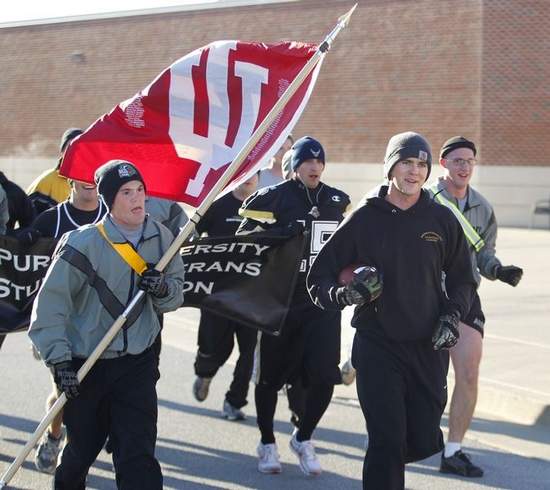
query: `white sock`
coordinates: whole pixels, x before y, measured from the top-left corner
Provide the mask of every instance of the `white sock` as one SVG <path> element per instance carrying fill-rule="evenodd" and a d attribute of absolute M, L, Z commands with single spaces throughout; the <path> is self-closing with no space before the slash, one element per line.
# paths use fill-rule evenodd
<path fill-rule="evenodd" d="M 461 443 L 453 442 L 448 442 L 445 444 L 444 453 L 444 458 L 448 458 L 452 456 L 458 451 L 461 449 Z"/>

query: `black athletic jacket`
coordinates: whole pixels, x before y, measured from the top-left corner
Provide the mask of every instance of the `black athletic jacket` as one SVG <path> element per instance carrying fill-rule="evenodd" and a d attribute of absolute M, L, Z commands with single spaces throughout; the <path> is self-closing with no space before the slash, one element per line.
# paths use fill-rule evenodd
<path fill-rule="evenodd" d="M 318 306 L 328 309 L 342 309 L 339 299 L 337 278 L 341 270 L 351 264 L 374 265 L 383 275 L 383 293 L 375 302 L 355 309 L 352 325 L 357 328 L 365 328 L 375 321 L 381 326 L 388 337 L 396 341 L 406 341 L 430 338 L 441 314 L 451 311 L 458 311 L 462 318 L 468 313 L 476 286 L 471 270 L 468 248 L 460 225 L 449 210 L 433 201 L 426 191 L 422 191 L 419 201 L 407 210 L 401 210 L 383 199 L 389 189 L 383 185 L 378 196 L 370 198 L 347 218 L 324 246 L 313 264 L 308 277 L 308 289 L 311 297 Z M 442 287 L 442 271 L 446 276 L 447 299 Z"/>
<path fill-rule="evenodd" d="M 7 179 L 3 172 L 0 172 L 0 184 L 4 189 L 8 200 L 9 212 L 9 220 L 7 224 L 7 230 L 13 230 L 17 222 L 21 230 L 31 224 L 35 216 L 35 210 L 31 201 L 23 190 L 15 183 Z"/>
<path fill-rule="evenodd" d="M 283 236 L 288 234 L 288 226 L 292 223 L 297 221 L 302 223 L 309 232 L 309 241 L 305 247 L 298 280 L 295 291 L 299 293 L 303 292 L 306 297 L 305 280 L 307 271 L 313 260 L 323 245 L 336 229 L 350 203 L 348 195 L 341 191 L 322 183 L 314 190 L 306 188 L 299 179 L 292 179 L 270 187 L 260 189 L 246 200 L 238 213 L 244 218 L 236 234 L 246 234 L 266 231 L 275 235 Z"/>

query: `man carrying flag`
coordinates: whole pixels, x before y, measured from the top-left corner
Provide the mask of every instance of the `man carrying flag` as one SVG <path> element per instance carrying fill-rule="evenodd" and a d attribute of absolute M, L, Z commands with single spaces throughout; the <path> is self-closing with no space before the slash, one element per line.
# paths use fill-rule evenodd
<path fill-rule="evenodd" d="M 348 25 L 356 5 L 343 16 L 319 46 L 304 43 L 284 42 L 272 45 L 234 41 L 219 41 L 197 50 L 177 61 L 135 97 L 120 104 L 87 129 L 70 148 L 63 161 L 62 174 L 72 179 L 91 182 L 98 161 L 124 159 L 133 161 L 143 174 L 151 195 L 184 202 L 197 207 L 194 215 L 158 261 L 154 269 L 145 271 L 146 278 L 140 282 L 147 291 L 164 299 L 166 284 L 159 273 L 172 264 L 174 256 L 214 199 L 231 180 L 247 178 L 258 170 L 258 162 L 271 156 L 273 149 L 280 147 L 303 111 L 313 87 L 323 59 L 339 32 Z M 57 376 L 67 389 L 41 423 L 0 480 L 0 488 L 4 488 L 14 475 L 50 421 L 74 393 L 72 389 L 90 373 L 97 361 L 110 351 L 120 337 L 120 331 L 143 302 L 144 291 L 132 295 L 130 290 L 127 307 L 118 308 L 116 319 L 96 345 L 76 374 L 71 368 L 68 375 Z M 143 213 L 142 206 L 123 206 L 120 211 L 136 218 Z M 70 353 L 65 352 L 60 362 L 68 360 Z M 130 238 L 135 239 L 135 229 L 130 231 Z M 133 488 L 145 488 L 142 481 Z M 54 364 L 51 354 L 44 357 Z M 67 371 L 58 369 L 60 375 Z"/>
<path fill-rule="evenodd" d="M 109 436 L 112 445 L 117 484 L 118 489 L 160 490 L 163 486 L 160 466 L 155 456 L 157 413 L 156 383 L 159 377 L 156 351 L 153 346 L 161 329 L 157 314 L 177 309 L 183 302 L 183 264 L 180 255 L 173 256 L 164 273 L 152 268 L 169 246 L 173 238 L 170 231 L 145 215 L 145 184 L 139 171 L 129 162 L 117 160 L 106 163 L 95 172 L 98 191 L 110 210 L 98 225 L 89 225 L 69 233 L 62 239 L 34 305 L 29 335 L 44 361 L 53 371 L 57 386 L 69 399 L 65 407 L 64 420 L 67 430 L 67 444 L 56 472 L 54 488 L 84 490 L 87 472 Z M 80 385 L 77 377 L 77 371 L 122 311 L 127 301 L 137 293 L 138 288 L 147 293 L 129 316 L 124 329 L 120 330 Z"/>

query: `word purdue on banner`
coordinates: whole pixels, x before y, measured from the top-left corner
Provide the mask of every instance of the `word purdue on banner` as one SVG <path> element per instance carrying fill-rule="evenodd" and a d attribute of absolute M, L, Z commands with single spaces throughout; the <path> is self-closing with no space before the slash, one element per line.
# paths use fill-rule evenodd
<path fill-rule="evenodd" d="M 50 264 L 56 241 L 52 239 L 43 238 L 39 240 L 32 246 L 24 246 L 14 238 L 0 235 L 0 333 L 14 332 L 28 327 L 32 307 L 32 303 Z"/>
<path fill-rule="evenodd" d="M 184 306 L 200 307 L 253 328 L 260 329 L 270 334 L 278 335 L 286 317 L 299 270 L 304 244 L 303 236 L 290 238 L 256 235 L 252 236 L 238 236 L 203 238 L 184 244 L 181 250 L 185 268 L 184 299 Z"/>

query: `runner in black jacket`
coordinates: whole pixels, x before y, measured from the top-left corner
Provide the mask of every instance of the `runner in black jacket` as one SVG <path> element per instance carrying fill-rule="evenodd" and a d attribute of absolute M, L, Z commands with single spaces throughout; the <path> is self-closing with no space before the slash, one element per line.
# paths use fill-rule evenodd
<path fill-rule="evenodd" d="M 418 134 L 409 132 L 394 136 L 389 142 L 384 165 L 385 174 L 390 182 L 389 186 L 382 186 L 377 197 L 370 198 L 341 225 L 318 255 L 309 274 L 308 285 L 311 296 L 317 305 L 326 309 L 341 309 L 346 305 L 357 304 L 352 322 L 356 330 L 352 358 L 357 371 L 357 388 L 369 435 L 369 445 L 363 472 L 363 489 L 404 489 L 404 463 L 423 459 L 441 450 L 443 441 L 439 423 L 447 400 L 446 379 L 449 358 L 446 350 L 457 342 L 459 318 L 468 313 L 475 288 L 467 247 L 460 227 L 448 209 L 435 203 L 421 187 L 427 179 L 431 166 L 431 153 L 427 141 Z M 376 267 L 376 272 L 357 274 L 348 286 L 340 286 L 337 281 L 340 271 L 352 264 L 362 264 Z M 447 298 L 443 290 L 441 279 L 443 271 L 446 275 Z"/>
<path fill-rule="evenodd" d="M 293 179 L 258 191 L 244 203 L 241 214 L 245 219 L 239 228 L 238 234 L 262 231 L 278 235 L 293 235 L 307 230 L 310 237 L 305 248 L 299 276 L 288 315 L 280 336 L 276 337 L 261 334 L 256 367 L 256 386 L 255 395 L 258 425 L 261 432 L 261 441 L 258 447 L 259 462 L 258 470 L 265 473 L 277 473 L 281 471 L 273 429 L 273 422 L 277 401 L 277 391 L 286 383 L 300 378 L 307 389 L 304 415 L 290 442 L 291 448 L 298 456 L 302 470 L 309 475 L 320 474 L 321 468 L 310 440 L 314 430 L 329 404 L 332 396 L 334 385 L 341 382 L 339 367 L 340 353 L 340 312 L 324 312 L 315 308 L 308 295 L 305 285 L 306 274 L 313 259 L 341 221 L 349 203 L 349 197 L 344 193 L 319 181 L 325 165 L 324 151 L 319 142 L 309 137 L 303 137 L 293 145 L 292 167 L 296 175 Z"/>
<path fill-rule="evenodd" d="M 239 347 L 239 356 L 234 369 L 232 382 L 225 396 L 221 415 L 229 420 L 243 420 L 247 417 L 241 409 L 247 404 L 248 391 L 253 365 L 254 350 L 257 336 L 255 330 L 232 320 L 220 316 L 206 310 L 201 310 L 201 315 L 198 332 L 198 348 L 194 365 L 195 373 L 197 377 L 193 385 L 193 395 L 200 403 L 207 398 L 211 381 L 221 366 L 223 366 L 233 351 L 235 337 Z M 218 236 L 233 236 L 243 219 L 239 214 L 239 210 L 244 200 L 256 190 L 260 175 L 256 174 L 231 192 L 213 202 L 197 225 L 196 230 L 199 235 L 204 233 L 211 237 Z"/>
<path fill-rule="evenodd" d="M 27 230 L 30 235 L 30 241 L 41 236 L 59 239 L 66 233 L 74 230 L 81 226 L 98 223 L 107 212 L 107 208 L 98 195 L 96 185 L 77 181 L 68 180 L 71 191 L 69 198 L 53 207 L 44 211 L 36 218 L 31 227 Z M 38 470 L 47 473 L 53 473 L 56 467 L 59 453 L 63 447 L 65 432 L 62 426 L 63 422 L 63 409 L 53 419 L 37 447 L 35 455 L 35 464 Z M 59 398 L 59 392 L 52 377 L 52 390 L 48 397 L 46 404 L 47 412 Z"/>

